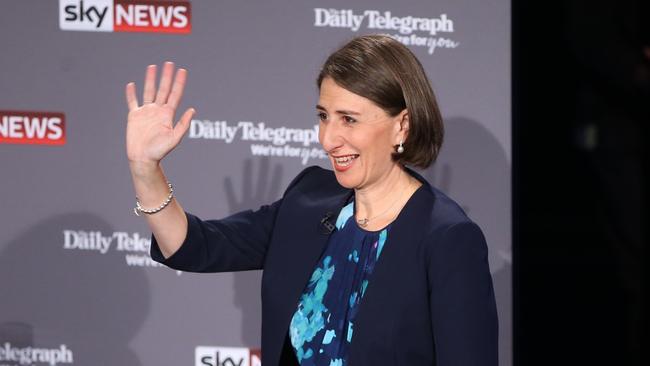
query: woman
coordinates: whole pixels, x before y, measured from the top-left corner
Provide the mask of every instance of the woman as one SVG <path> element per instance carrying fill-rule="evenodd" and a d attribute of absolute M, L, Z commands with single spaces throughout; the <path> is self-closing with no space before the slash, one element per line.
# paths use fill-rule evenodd
<path fill-rule="evenodd" d="M 497 317 L 492 284 L 487 259 L 487 246 L 480 230 L 453 201 L 434 188 L 404 164 L 425 168 L 433 162 L 441 146 L 443 133 L 441 117 L 433 93 L 420 63 L 406 47 L 387 36 L 364 36 L 353 39 L 327 59 L 316 81 L 321 94 L 316 109 L 320 122 L 319 139 L 335 171 L 310 166 L 294 179 L 281 199 L 256 211 L 245 211 L 220 220 L 204 221 L 184 211 L 173 195 L 159 162 L 177 145 L 188 128 L 194 109 L 188 109 L 175 126 L 171 122 L 185 86 L 186 71 L 180 68 L 173 79 L 174 65 L 165 63 L 157 93 L 155 89 L 156 67 L 147 68 L 142 105 L 137 102 L 134 83 L 127 84 L 126 92 L 129 111 L 127 131 L 127 152 L 137 197 L 136 214 L 144 213 L 152 232 L 152 258 L 174 268 L 187 271 L 210 272 L 264 269 L 262 284 L 262 349 L 263 365 L 497 365 Z"/>

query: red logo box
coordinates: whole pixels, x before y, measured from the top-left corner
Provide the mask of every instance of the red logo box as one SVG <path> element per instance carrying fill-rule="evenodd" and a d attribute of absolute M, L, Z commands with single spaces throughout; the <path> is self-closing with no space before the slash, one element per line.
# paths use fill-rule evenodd
<path fill-rule="evenodd" d="M 64 145 L 66 141 L 65 118 L 64 113 L 54 112 L 20 111 L 0 111 L 0 143 L 23 144 Z"/>
<path fill-rule="evenodd" d="M 136 0 L 114 0 L 113 19 L 115 32 L 143 32 L 174 33 L 187 34 L 191 33 L 191 6 L 189 1 L 158 1 Z"/>

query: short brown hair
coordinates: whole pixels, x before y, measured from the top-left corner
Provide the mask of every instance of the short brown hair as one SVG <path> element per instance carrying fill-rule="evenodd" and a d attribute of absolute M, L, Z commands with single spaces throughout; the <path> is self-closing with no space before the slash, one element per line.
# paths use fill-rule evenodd
<path fill-rule="evenodd" d="M 401 154 L 393 153 L 393 159 L 402 163 L 426 169 L 436 159 L 442 144 L 444 132 L 441 114 L 429 81 L 420 62 L 410 50 L 398 41 L 388 36 L 380 35 L 367 35 L 354 38 L 328 57 L 317 78 L 317 85 L 319 89 L 324 78 L 329 77 L 340 86 L 354 93 L 370 100 L 383 109 L 391 116 L 395 116 L 406 108 L 409 115 L 409 130 L 405 143 L 405 151 Z"/>

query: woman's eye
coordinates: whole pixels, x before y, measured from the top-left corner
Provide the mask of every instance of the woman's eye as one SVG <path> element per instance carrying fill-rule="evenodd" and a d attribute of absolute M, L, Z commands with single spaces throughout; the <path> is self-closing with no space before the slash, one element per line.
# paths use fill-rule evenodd
<path fill-rule="evenodd" d="M 344 121 L 347 123 L 353 123 L 357 122 L 356 119 L 353 118 L 349 116 L 343 116 Z"/>

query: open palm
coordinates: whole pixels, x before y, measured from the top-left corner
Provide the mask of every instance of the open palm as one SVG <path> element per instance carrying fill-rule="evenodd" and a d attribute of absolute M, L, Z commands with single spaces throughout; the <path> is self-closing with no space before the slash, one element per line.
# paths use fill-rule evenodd
<path fill-rule="evenodd" d="M 126 87 L 126 98 L 129 110 L 128 117 L 126 140 L 127 156 L 130 162 L 147 163 L 157 163 L 179 144 L 190 125 L 190 121 L 195 111 L 192 107 L 185 111 L 178 122 L 173 124 L 175 113 L 182 96 L 188 72 L 184 69 L 179 69 L 174 73 L 175 68 L 173 62 L 166 62 L 163 67 L 158 89 L 156 92 L 156 65 L 151 65 L 147 67 L 144 85 L 143 102 L 140 106 L 137 99 L 135 83 L 131 82 Z"/>

